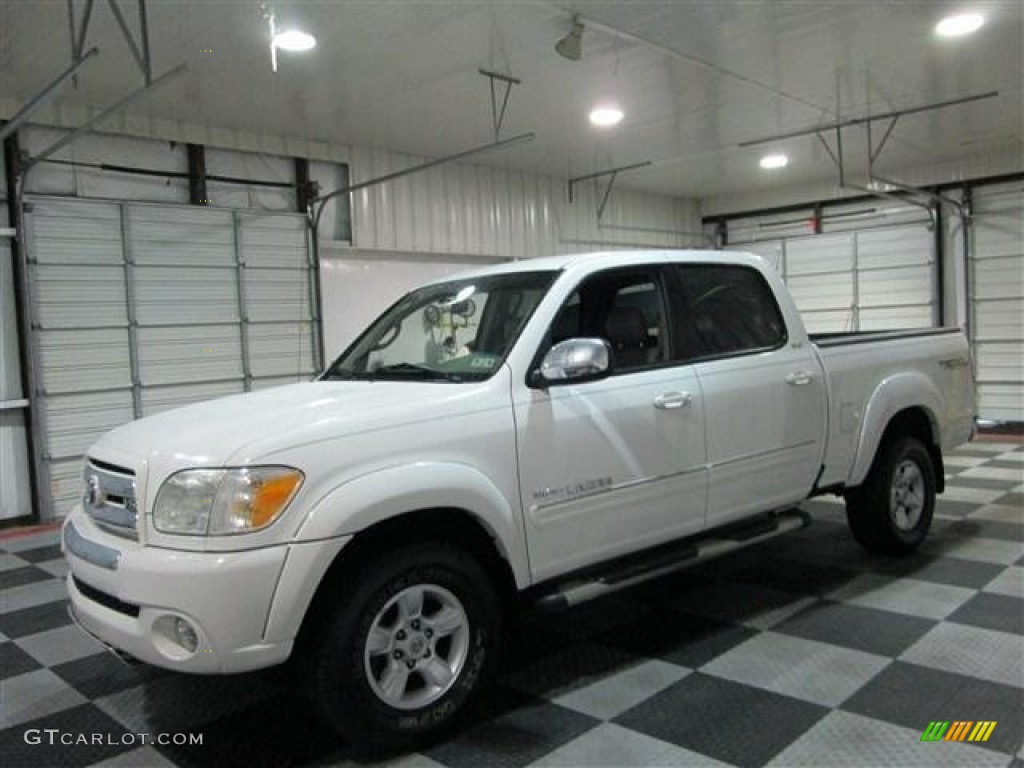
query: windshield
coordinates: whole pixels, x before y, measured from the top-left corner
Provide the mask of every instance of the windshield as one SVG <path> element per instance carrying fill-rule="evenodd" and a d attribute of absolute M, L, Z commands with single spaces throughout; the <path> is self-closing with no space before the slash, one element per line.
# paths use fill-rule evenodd
<path fill-rule="evenodd" d="M 463 382 L 487 379 L 500 367 L 526 322 L 556 276 L 556 272 L 545 271 L 491 275 L 430 285 L 407 294 L 380 317 L 329 367 L 322 379 L 402 380 Z"/>

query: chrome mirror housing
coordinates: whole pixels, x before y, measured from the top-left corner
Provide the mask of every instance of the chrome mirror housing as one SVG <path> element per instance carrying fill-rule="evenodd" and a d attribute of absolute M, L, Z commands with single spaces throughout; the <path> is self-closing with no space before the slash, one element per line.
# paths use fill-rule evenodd
<path fill-rule="evenodd" d="M 611 350 L 607 341 L 597 338 L 575 338 L 563 341 L 553 346 L 544 357 L 535 376 L 536 383 L 546 386 L 574 383 L 595 380 L 608 375 L 611 368 Z"/>

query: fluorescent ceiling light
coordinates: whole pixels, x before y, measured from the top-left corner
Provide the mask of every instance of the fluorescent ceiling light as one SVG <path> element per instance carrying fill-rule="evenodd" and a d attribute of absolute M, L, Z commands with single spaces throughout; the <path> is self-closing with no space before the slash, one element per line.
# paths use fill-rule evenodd
<path fill-rule="evenodd" d="M 784 154 L 774 154 L 770 155 L 766 155 L 760 159 L 760 167 L 764 169 L 779 169 L 787 166 L 789 161 L 788 156 Z"/>
<path fill-rule="evenodd" d="M 965 13 L 947 17 L 941 20 L 935 28 L 936 34 L 943 37 L 958 37 L 968 35 L 978 30 L 984 23 L 984 18 L 981 14 L 975 13 Z"/>
<path fill-rule="evenodd" d="M 297 29 L 290 29 L 274 34 L 272 42 L 273 46 L 279 49 L 292 52 L 301 52 L 313 49 L 316 45 L 316 40 L 314 36 Z"/>
<path fill-rule="evenodd" d="M 624 113 L 618 105 L 614 104 L 605 104 L 595 108 L 590 112 L 589 117 L 591 124 L 601 127 L 609 127 L 617 125 L 624 118 Z"/>

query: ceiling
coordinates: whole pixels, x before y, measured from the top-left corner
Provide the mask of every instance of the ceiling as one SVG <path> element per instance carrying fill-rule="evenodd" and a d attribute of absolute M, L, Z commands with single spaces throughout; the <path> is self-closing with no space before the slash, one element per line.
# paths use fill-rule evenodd
<path fill-rule="evenodd" d="M 384 148 L 428 156 L 447 155 L 494 140 L 490 95 L 481 67 L 521 79 L 512 90 L 502 137 L 534 130 L 534 142 L 479 157 L 476 162 L 570 177 L 648 160 L 652 166 L 620 175 L 623 186 L 684 197 L 699 198 L 825 182 L 837 176 L 827 152 L 813 135 L 755 147 L 739 147 L 742 142 L 856 117 L 998 91 L 998 97 L 900 118 L 878 161 L 878 171 L 891 176 L 914 168 L 935 168 L 938 182 L 967 174 L 973 160 L 986 159 L 1009 172 L 1024 171 L 1024 24 L 1024 2 L 966 2 L 986 15 L 986 25 L 972 37 L 942 41 L 932 30 L 945 13 L 965 6 L 938 0 L 724 0 L 525 2 L 521 0 L 388 2 L 272 2 L 279 27 L 295 23 L 316 35 L 320 43 L 312 54 L 280 54 L 279 72 L 271 72 L 267 24 L 258 2 L 150 0 L 147 4 L 154 75 L 185 61 L 189 71 L 126 109 L 141 116 L 304 139 Z M 9 115 L 70 63 L 67 0 L 0 0 L 0 101 Z M 54 101 L 60 107 L 103 108 L 140 85 L 142 78 L 106 1 L 97 1 L 86 44 L 102 51 Z M 561 59 L 552 47 L 568 31 L 574 11 L 585 21 L 582 61 Z M 616 99 L 627 115 L 618 127 L 600 130 L 589 125 L 586 113 L 601 99 Z M 842 134 L 852 169 L 863 171 L 865 131 L 850 127 Z M 768 174 L 757 166 L 758 157 L 768 151 L 785 151 L 791 158 L 788 168 Z M 136 2 L 120 0 L 129 25 L 137 24 Z M 86 0 L 73 0 L 80 14 Z"/>

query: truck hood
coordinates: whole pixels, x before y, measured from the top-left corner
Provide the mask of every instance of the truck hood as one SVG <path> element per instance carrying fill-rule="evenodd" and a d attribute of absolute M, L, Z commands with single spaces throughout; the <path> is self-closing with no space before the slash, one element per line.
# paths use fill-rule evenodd
<path fill-rule="evenodd" d="M 161 475 L 188 467 L 241 465 L 327 434 L 334 438 L 401 424 L 440 418 L 489 384 L 455 384 L 440 382 L 347 382 L 313 381 L 218 399 L 180 408 L 125 424 L 104 435 L 89 451 L 89 456 L 114 463 L 144 461 Z"/>

